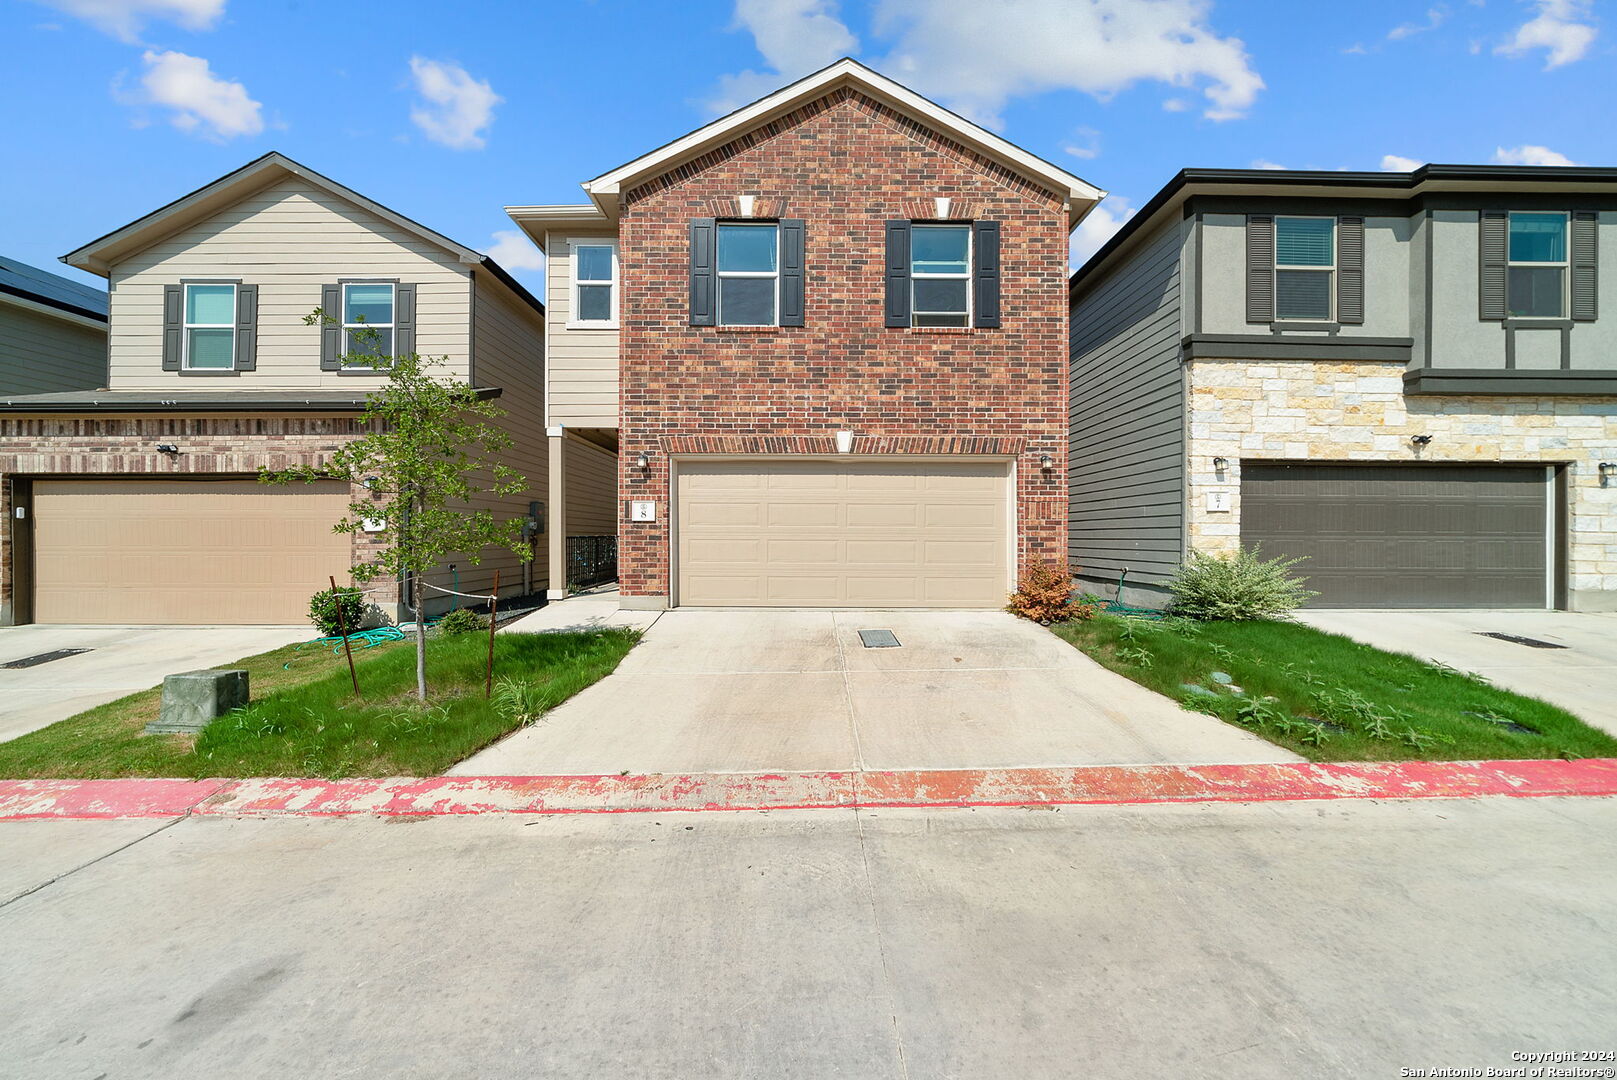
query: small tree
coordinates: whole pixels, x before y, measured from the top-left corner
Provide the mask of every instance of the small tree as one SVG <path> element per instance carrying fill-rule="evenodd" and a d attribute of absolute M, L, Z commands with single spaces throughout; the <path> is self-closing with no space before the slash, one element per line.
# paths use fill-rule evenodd
<path fill-rule="evenodd" d="M 513 444 L 510 435 L 488 422 L 505 414 L 473 387 L 434 376 L 431 369 L 447 364 L 447 357 L 423 358 L 418 354 L 380 355 L 378 331 L 363 329 L 353 333 L 353 351 L 340 358 L 343 365 L 387 369 L 388 382 L 370 394 L 361 418 L 368 422 L 369 433 L 340 447 L 324 465 L 259 470 L 261 481 L 278 484 L 333 479 L 367 487 L 372 497 L 353 500 L 335 531 L 351 535 L 380 519 L 381 531 L 371 534 L 378 543 L 370 559 L 352 567 L 353 580 L 363 583 L 385 575 L 404 578 L 415 621 L 417 696 L 423 703 L 427 697 L 422 575 L 455 553 L 464 553 L 475 566 L 486 546 L 508 547 L 526 562 L 532 554 L 521 538 L 522 520 L 497 521 L 490 511 L 470 509 L 469 500 L 476 494 L 512 495 L 526 490 L 526 479 L 495 459 Z M 305 318 L 306 325 L 330 325 L 337 321 L 319 308 Z M 484 472 L 491 481 L 485 485 L 473 476 Z"/>

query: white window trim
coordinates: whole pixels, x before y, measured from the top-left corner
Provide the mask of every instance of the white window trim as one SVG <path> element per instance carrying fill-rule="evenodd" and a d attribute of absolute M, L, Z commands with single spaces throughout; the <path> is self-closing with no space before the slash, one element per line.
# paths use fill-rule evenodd
<path fill-rule="evenodd" d="M 343 321 L 341 325 L 343 356 L 351 355 L 349 344 L 349 331 L 363 328 L 393 331 L 390 348 L 397 349 L 396 325 L 398 297 L 396 283 L 392 281 L 372 281 L 354 280 L 341 282 L 339 300 Z M 364 286 L 387 285 L 390 291 L 393 321 L 387 323 L 347 322 L 348 289 L 354 285 Z M 373 365 L 345 364 L 343 370 L 363 372 L 380 370 Z"/>
<path fill-rule="evenodd" d="M 781 295 L 780 272 L 781 260 L 779 222 L 757 222 L 721 220 L 715 223 L 714 244 L 715 291 L 715 326 L 780 326 Z M 759 229 L 772 228 L 776 231 L 775 270 L 771 272 L 751 271 L 723 271 L 718 269 L 720 261 L 719 250 L 721 230 L 725 227 L 742 227 Z M 768 323 L 727 323 L 724 318 L 722 280 L 727 279 L 773 279 L 775 283 L 773 312 L 775 317 Z"/>
<path fill-rule="evenodd" d="M 911 242 L 910 263 L 910 293 L 909 300 L 911 328 L 932 329 L 947 329 L 970 328 L 974 322 L 974 296 L 973 279 L 975 232 L 971 224 L 964 222 L 934 222 L 930 223 L 912 223 L 911 230 L 948 228 L 965 230 L 967 239 L 966 268 L 963 273 L 919 273 L 914 270 L 913 237 Z M 917 309 L 915 283 L 919 280 L 964 280 L 967 286 L 966 291 L 965 320 L 961 327 L 920 326 L 915 321 L 919 313 Z M 927 312 L 928 315 L 955 315 L 959 312 Z"/>
<path fill-rule="evenodd" d="M 239 304 L 239 287 L 237 282 L 212 281 L 182 282 L 182 308 L 181 369 L 188 370 L 215 372 L 234 370 L 237 338 L 237 324 L 235 315 Z M 190 352 L 190 332 L 194 329 L 227 329 L 231 331 L 231 350 L 232 362 L 229 367 L 192 367 Z M 190 309 L 189 292 L 194 287 L 228 287 L 231 291 L 231 304 L 232 318 L 228 324 L 212 323 L 192 323 L 185 318 Z"/>
<path fill-rule="evenodd" d="M 1325 215 L 1275 215 L 1275 243 L 1274 268 L 1271 287 L 1274 301 L 1276 322 L 1334 322 L 1337 317 L 1337 275 L 1339 263 L 1340 223 L 1336 217 Z M 1281 220 L 1322 220 L 1332 222 L 1332 259 L 1329 266 L 1281 264 L 1279 252 L 1279 240 L 1280 224 Z M 1278 274 L 1282 271 L 1316 272 L 1327 275 L 1328 313 L 1323 316 L 1282 316 L 1279 312 L 1279 299 Z"/>
<path fill-rule="evenodd" d="M 1513 320 L 1549 320 L 1564 321 L 1570 317 L 1571 215 L 1566 211 L 1535 210 L 1507 211 L 1505 246 L 1506 261 L 1505 300 L 1506 318 Z M 1560 312 L 1554 315 L 1534 316 L 1513 314 L 1510 310 L 1510 269 L 1515 266 L 1560 268 L 1563 272 L 1561 276 L 1561 297 Z M 1516 260 L 1510 257 L 1510 222 L 1519 214 L 1555 214 L 1563 219 L 1563 249 L 1566 257 L 1558 261 Z"/>
<path fill-rule="evenodd" d="M 618 241 L 614 238 L 579 237 L 567 239 L 569 283 L 569 307 L 567 329 L 590 330 L 614 330 L 619 328 L 621 285 L 621 278 Z M 606 281 L 581 282 L 578 275 L 577 250 L 582 247 L 607 247 L 611 253 L 611 277 Z M 579 306 L 579 291 L 582 284 L 610 287 L 611 313 L 608 320 L 583 320 L 578 318 Z"/>

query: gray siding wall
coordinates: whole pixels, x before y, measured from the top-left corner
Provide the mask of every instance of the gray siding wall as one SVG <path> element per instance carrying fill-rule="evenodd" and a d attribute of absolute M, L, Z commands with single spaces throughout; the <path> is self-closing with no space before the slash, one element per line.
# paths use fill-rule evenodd
<path fill-rule="evenodd" d="M 101 388 L 107 386 L 107 334 L 104 328 L 95 329 L 8 302 L 0 296 L 0 395 L 32 394 Z"/>
<path fill-rule="evenodd" d="M 1180 560 L 1183 546 L 1184 404 L 1180 356 L 1181 320 L 1181 248 L 1186 226 L 1174 221 L 1157 233 L 1076 302 L 1071 312 L 1069 527 L 1069 561 L 1092 583 L 1115 584 L 1125 566 L 1131 585 L 1162 585 Z"/>

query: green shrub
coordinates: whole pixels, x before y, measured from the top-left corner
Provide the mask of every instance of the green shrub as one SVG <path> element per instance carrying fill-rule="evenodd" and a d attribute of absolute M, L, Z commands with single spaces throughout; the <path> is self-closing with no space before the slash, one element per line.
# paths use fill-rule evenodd
<path fill-rule="evenodd" d="M 1243 549 L 1229 555 L 1218 556 L 1195 552 L 1179 567 L 1169 585 L 1173 597 L 1171 608 L 1174 614 L 1201 619 L 1238 621 L 1284 618 L 1318 593 L 1304 587 L 1306 579 L 1293 573 L 1292 568 L 1304 559 L 1279 557 L 1265 561 L 1257 548 Z"/>
<path fill-rule="evenodd" d="M 349 586 L 323 590 L 314 594 L 311 598 L 309 606 L 309 617 L 312 624 L 325 636 L 336 636 L 342 633 L 344 624 L 348 632 L 352 633 L 360 629 L 366 615 L 366 605 L 361 588 Z"/>
<path fill-rule="evenodd" d="M 492 697 L 492 703 L 497 712 L 509 722 L 525 725 L 531 725 L 540 719 L 549 708 L 550 698 L 545 685 L 510 679 L 501 679 L 496 681 Z"/>
<path fill-rule="evenodd" d="M 472 610 L 464 608 L 457 608 L 445 615 L 437 624 L 438 631 L 445 636 L 477 632 L 488 628 L 488 624 L 486 619 Z"/>

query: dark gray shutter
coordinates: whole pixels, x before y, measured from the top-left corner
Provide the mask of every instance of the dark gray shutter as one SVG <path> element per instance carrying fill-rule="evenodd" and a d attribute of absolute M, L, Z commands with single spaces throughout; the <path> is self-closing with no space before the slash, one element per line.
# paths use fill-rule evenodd
<path fill-rule="evenodd" d="M 1508 212 L 1485 210 L 1480 212 L 1479 257 L 1479 319 L 1486 321 L 1503 321 L 1507 316 L 1506 296 L 1507 234 Z"/>
<path fill-rule="evenodd" d="M 911 289 L 910 248 L 911 224 L 910 220 L 890 220 L 885 225 L 885 327 L 908 327 L 911 321 Z"/>
<path fill-rule="evenodd" d="M 334 371 L 342 369 L 341 359 L 343 352 L 341 321 L 341 285 L 324 285 L 322 289 L 321 310 L 322 314 L 320 364 L 322 370 Z"/>
<path fill-rule="evenodd" d="M 1572 214 L 1570 243 L 1571 261 L 1571 310 L 1571 318 L 1576 321 L 1595 321 L 1598 313 L 1597 291 L 1598 285 L 1598 219 L 1595 211 L 1577 211 Z"/>
<path fill-rule="evenodd" d="M 416 353 L 416 286 L 412 284 L 397 284 L 395 288 L 395 322 L 393 352 L 393 356 L 407 356 Z"/>
<path fill-rule="evenodd" d="M 256 369 L 256 324 L 258 308 L 258 285 L 241 284 L 236 287 L 236 313 L 234 367 L 238 371 L 252 371 Z"/>
<path fill-rule="evenodd" d="M 161 366 L 163 371 L 179 371 L 181 367 L 183 324 L 183 285 L 164 285 L 164 293 L 162 351 Z"/>
<path fill-rule="evenodd" d="M 975 327 L 1000 328 L 1000 225 L 999 221 L 981 220 L 973 223 L 974 255 L 974 323 Z"/>
<path fill-rule="evenodd" d="M 805 222 L 800 219 L 782 219 L 779 223 L 780 253 L 780 302 L 779 325 L 785 327 L 801 327 L 805 325 Z"/>
<path fill-rule="evenodd" d="M 1337 321 L 1344 324 L 1362 324 L 1364 320 L 1364 218 L 1360 216 L 1346 216 L 1338 219 L 1337 284 Z"/>
<path fill-rule="evenodd" d="M 689 324 L 693 326 L 716 326 L 716 224 L 713 218 L 691 220 L 689 230 L 690 268 L 689 281 Z"/>
<path fill-rule="evenodd" d="M 1246 322 L 1251 323 L 1271 323 L 1275 316 L 1274 290 L 1275 222 L 1273 215 L 1249 215 L 1246 220 L 1247 301 Z"/>

